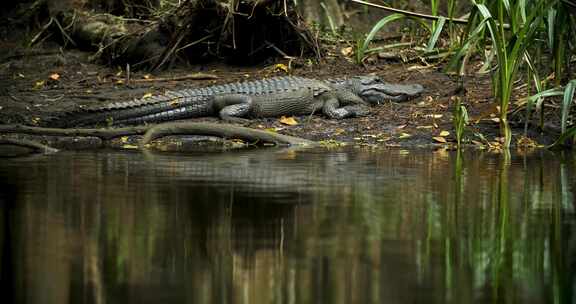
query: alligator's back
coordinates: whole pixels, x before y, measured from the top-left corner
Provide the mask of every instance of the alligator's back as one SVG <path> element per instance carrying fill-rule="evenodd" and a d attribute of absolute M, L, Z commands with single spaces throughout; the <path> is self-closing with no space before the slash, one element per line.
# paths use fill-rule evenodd
<path fill-rule="evenodd" d="M 218 95 L 232 94 L 253 95 L 263 95 L 294 91 L 303 88 L 309 88 L 319 93 L 325 90 L 326 86 L 319 81 L 301 77 L 285 76 L 244 82 L 238 82 L 199 88 L 187 89 L 176 91 L 169 91 L 161 95 L 121 102 L 82 108 L 66 114 L 47 123 L 48 125 L 62 127 L 95 125 L 100 124 L 134 124 L 150 122 L 157 122 L 194 117 L 214 116 L 216 114 L 212 105 L 212 97 Z"/>

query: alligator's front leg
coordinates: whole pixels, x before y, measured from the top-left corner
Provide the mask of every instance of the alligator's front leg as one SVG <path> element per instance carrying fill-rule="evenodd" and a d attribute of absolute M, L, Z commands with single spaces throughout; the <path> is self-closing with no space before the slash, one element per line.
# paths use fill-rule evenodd
<path fill-rule="evenodd" d="M 214 96 L 214 108 L 216 113 L 219 113 L 219 117 L 223 120 L 231 122 L 245 123 L 249 120 L 241 117 L 250 116 L 253 101 L 252 97 L 248 95 L 238 94 L 228 94 L 222 95 Z"/>
<path fill-rule="evenodd" d="M 323 96 L 325 100 L 322 109 L 324 114 L 328 117 L 332 119 L 341 119 L 349 117 L 353 117 L 364 116 L 369 113 L 369 108 L 362 99 L 355 95 L 346 93 L 339 92 L 335 94 L 327 94 Z"/>

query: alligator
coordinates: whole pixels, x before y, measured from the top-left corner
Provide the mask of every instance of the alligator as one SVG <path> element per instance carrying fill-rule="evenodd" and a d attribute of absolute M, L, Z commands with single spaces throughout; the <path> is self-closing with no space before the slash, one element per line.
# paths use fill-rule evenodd
<path fill-rule="evenodd" d="M 319 112 L 332 119 L 340 119 L 348 117 L 363 116 L 369 114 L 369 105 L 375 105 L 385 101 L 403 101 L 418 95 L 423 91 L 423 86 L 416 84 L 406 85 L 386 83 L 377 76 L 359 76 L 344 78 L 321 80 L 292 76 L 285 76 L 266 79 L 174 91 L 169 91 L 161 95 L 110 104 L 77 109 L 47 121 L 45 125 L 53 127 L 74 127 L 104 124 L 109 125 L 128 125 L 163 122 L 196 117 L 218 116 L 225 121 L 242 122 L 248 117 L 270 117 L 307 115 Z"/>

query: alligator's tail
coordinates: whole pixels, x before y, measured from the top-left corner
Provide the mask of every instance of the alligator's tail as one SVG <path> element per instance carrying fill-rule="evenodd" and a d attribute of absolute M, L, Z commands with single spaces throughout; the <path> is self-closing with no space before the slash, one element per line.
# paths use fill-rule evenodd
<path fill-rule="evenodd" d="M 180 119 L 188 117 L 208 116 L 212 114 L 212 109 L 209 96 L 200 95 L 191 93 L 193 90 L 184 90 L 180 91 L 171 91 L 161 95 L 125 102 L 113 103 L 105 106 L 82 108 L 69 112 L 65 112 L 55 116 L 46 118 L 42 123 L 43 126 L 60 128 L 67 127 L 100 126 L 122 125 L 159 122 L 162 121 Z"/>

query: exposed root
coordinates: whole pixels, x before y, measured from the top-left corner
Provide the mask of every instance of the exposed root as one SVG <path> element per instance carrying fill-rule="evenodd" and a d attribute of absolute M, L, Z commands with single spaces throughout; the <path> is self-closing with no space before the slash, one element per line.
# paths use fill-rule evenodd
<path fill-rule="evenodd" d="M 58 149 L 53 148 L 49 146 L 42 144 L 38 142 L 25 139 L 8 138 L 4 137 L 0 137 L 0 145 L 10 145 L 28 148 L 46 154 L 58 152 Z"/>
<path fill-rule="evenodd" d="M 5 134 L 11 133 L 22 134 L 48 136 L 65 136 L 88 137 L 95 137 L 106 140 L 124 136 L 140 135 L 144 134 L 142 141 L 142 145 L 146 145 L 155 139 L 171 135 L 205 135 L 216 136 L 229 139 L 240 139 L 251 142 L 260 143 L 272 143 L 278 145 L 315 145 L 315 142 L 301 138 L 238 126 L 226 124 L 187 122 L 175 122 L 156 125 L 151 125 L 117 128 L 88 128 L 72 129 L 35 127 L 20 125 L 0 125 L 0 133 Z"/>
<path fill-rule="evenodd" d="M 141 142 L 143 146 L 158 138 L 171 135 L 208 135 L 221 137 L 231 139 L 240 139 L 251 142 L 262 142 L 273 143 L 277 145 L 305 145 L 309 146 L 317 144 L 315 142 L 297 137 L 273 133 L 261 130 L 238 126 L 225 124 L 205 123 L 177 122 L 173 123 L 166 123 L 154 126 L 147 131 Z"/>
<path fill-rule="evenodd" d="M 75 129 L 53 128 L 35 127 L 20 125 L 0 125 L 0 133 L 11 133 L 48 136 L 63 136 L 96 137 L 107 140 L 123 136 L 138 135 L 143 134 L 152 126 L 139 126 L 120 128 L 106 129 L 102 128 L 84 129 Z"/>

